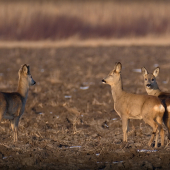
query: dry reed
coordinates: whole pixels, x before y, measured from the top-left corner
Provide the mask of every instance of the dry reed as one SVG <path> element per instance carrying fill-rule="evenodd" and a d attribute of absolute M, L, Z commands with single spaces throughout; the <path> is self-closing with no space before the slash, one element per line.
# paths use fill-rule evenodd
<path fill-rule="evenodd" d="M 9 3 L 1 1 L 0 4 L 0 40 L 47 40 L 66 39 L 72 37 L 87 39 L 88 38 L 101 38 L 124 37 L 145 36 L 149 35 L 158 36 L 170 34 L 170 3 L 165 1 L 159 2 L 146 2 L 148 1 L 140 2 L 131 2 L 127 3 L 126 1 L 121 2 L 113 1 L 50 1 L 34 1 L 18 1 L 14 2 L 10 1 Z"/>

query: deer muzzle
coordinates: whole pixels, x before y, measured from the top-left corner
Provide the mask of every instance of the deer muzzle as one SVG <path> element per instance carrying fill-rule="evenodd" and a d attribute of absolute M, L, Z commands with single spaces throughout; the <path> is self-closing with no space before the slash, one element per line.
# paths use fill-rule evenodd
<path fill-rule="evenodd" d="M 151 84 L 147 84 L 147 86 L 146 84 L 147 88 L 151 88 Z"/>
<path fill-rule="evenodd" d="M 104 83 L 105 85 L 106 82 L 103 78 L 102 83 Z"/>

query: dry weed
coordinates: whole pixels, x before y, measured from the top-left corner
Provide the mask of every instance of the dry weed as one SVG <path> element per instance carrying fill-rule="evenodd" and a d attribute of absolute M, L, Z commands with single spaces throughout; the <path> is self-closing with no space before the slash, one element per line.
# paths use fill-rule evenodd
<path fill-rule="evenodd" d="M 130 2 L 130 3 L 114 1 L 79 1 L 81 2 L 73 1 L 49 1 L 51 2 L 43 1 L 40 3 L 31 1 L 17 2 L 13 2 L 7 3 L 1 0 L 0 5 L 0 21 L 1 19 L 0 28 L 1 40 L 44 40 L 42 39 L 50 40 L 63 39 L 72 37 L 73 39 L 82 38 L 95 38 L 128 37 L 152 35 L 165 35 L 170 34 L 170 23 L 169 19 L 170 13 L 170 6 L 168 1 L 150 2 L 144 1 Z"/>
<path fill-rule="evenodd" d="M 54 84 L 56 83 L 60 83 L 61 82 L 60 77 L 60 70 L 55 70 L 54 72 L 50 74 L 50 76 L 49 81 Z"/>

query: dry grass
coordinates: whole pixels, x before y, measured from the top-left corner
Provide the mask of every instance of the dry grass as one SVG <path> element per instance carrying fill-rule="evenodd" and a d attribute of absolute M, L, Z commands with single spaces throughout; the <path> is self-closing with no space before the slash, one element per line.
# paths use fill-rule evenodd
<path fill-rule="evenodd" d="M 148 1 L 140 2 L 132 2 L 102 1 L 64 1 L 48 1 L 36 2 L 32 1 L 28 2 L 17 1 L 19 2 L 0 2 L 0 40 L 47 40 L 66 39 L 70 37 L 79 38 L 96 38 L 127 37 L 142 36 L 153 35 L 157 36 L 170 34 L 170 22 L 169 18 L 170 14 L 170 3 L 165 1 L 157 2 L 146 2 Z"/>
<path fill-rule="evenodd" d="M 49 80 L 52 84 L 59 83 L 61 82 L 60 77 L 60 70 L 57 70 L 53 71 L 50 75 Z"/>
<path fill-rule="evenodd" d="M 148 45 L 148 46 L 152 45 L 165 46 L 170 45 L 170 35 L 168 36 L 164 36 L 156 37 L 152 36 L 142 37 L 117 38 L 112 37 L 112 39 L 104 39 L 106 38 L 98 39 L 100 38 L 94 39 L 89 39 L 85 40 L 79 39 L 70 38 L 65 40 L 45 41 L 44 40 L 38 41 L 5 41 L 1 40 L 0 43 L 0 48 L 42 48 L 40 49 L 48 48 L 52 48 L 71 47 L 89 47 L 108 46 L 129 46 L 136 45 L 134 46 Z M 60 81 L 60 73 L 61 72 L 57 71 L 52 73 L 51 74 L 48 80 L 49 81 L 52 83 L 59 83 Z M 97 77 L 101 77 L 105 76 L 101 73 L 97 75 Z"/>

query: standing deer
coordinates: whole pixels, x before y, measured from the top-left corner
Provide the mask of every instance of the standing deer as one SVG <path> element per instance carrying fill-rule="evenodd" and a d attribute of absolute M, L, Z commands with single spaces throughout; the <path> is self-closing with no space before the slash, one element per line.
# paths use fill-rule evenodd
<path fill-rule="evenodd" d="M 18 126 L 19 120 L 22 114 L 24 113 L 26 102 L 28 95 L 28 91 L 30 86 L 35 84 L 36 83 L 33 79 L 30 73 L 30 69 L 28 65 L 24 64 L 20 69 L 18 73 L 19 75 L 18 87 L 16 92 L 8 93 L 4 92 L 0 92 L 0 121 L 3 119 L 1 118 L 10 119 L 11 123 L 11 127 L 13 132 L 14 132 L 14 141 L 15 143 L 18 139 Z"/>
<path fill-rule="evenodd" d="M 150 95 L 157 96 L 162 102 L 165 108 L 165 112 L 163 117 L 163 121 L 168 130 L 168 138 L 170 141 L 170 93 L 163 92 L 159 89 L 156 79 L 157 75 L 158 76 L 160 68 L 158 67 L 154 70 L 152 74 L 147 72 L 146 68 L 143 67 L 141 70 L 142 70 L 142 72 L 144 79 L 144 84 L 147 94 Z"/>
<path fill-rule="evenodd" d="M 124 142 L 127 142 L 127 138 L 128 126 L 129 119 L 143 119 L 145 123 L 149 124 L 153 129 L 153 131 L 150 139 L 148 145 L 151 146 L 153 140 L 156 133 L 156 138 L 155 147 L 157 147 L 158 143 L 158 135 L 160 131 L 161 139 L 161 145 L 164 146 L 164 131 L 162 127 L 162 118 L 165 110 L 161 102 L 157 97 L 153 96 L 146 95 L 142 95 L 130 93 L 124 91 L 122 85 L 121 70 L 122 66 L 120 62 L 119 62 L 115 64 L 114 68 L 105 79 L 102 80 L 103 83 L 108 84 L 111 86 L 111 90 L 114 102 L 114 108 L 117 113 L 121 118 L 122 119 L 123 139 Z"/>

